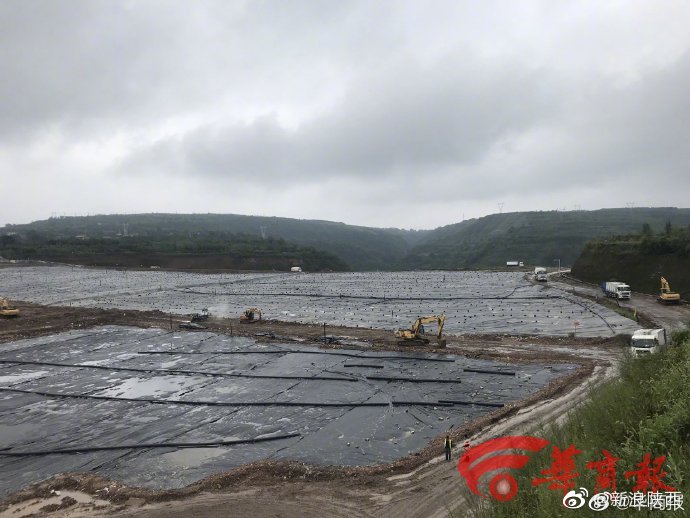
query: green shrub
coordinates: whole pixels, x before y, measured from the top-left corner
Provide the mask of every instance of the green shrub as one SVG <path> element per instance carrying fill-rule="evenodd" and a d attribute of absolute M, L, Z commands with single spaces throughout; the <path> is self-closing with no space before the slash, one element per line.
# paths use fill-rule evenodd
<path fill-rule="evenodd" d="M 634 469 L 646 453 L 651 453 L 653 457 L 667 455 L 663 467 L 667 474 L 663 481 L 690 496 L 690 382 L 690 335 L 687 330 L 673 334 L 674 347 L 670 347 L 657 354 L 639 358 L 627 357 L 621 367 L 619 378 L 600 386 L 592 393 L 590 401 L 573 411 L 563 425 L 549 427 L 533 434 L 547 439 L 551 444 L 532 458 L 525 468 L 513 473 L 520 489 L 514 499 L 505 503 L 471 497 L 471 512 L 478 517 L 540 517 L 565 516 L 571 511 L 579 516 L 600 515 L 585 508 L 574 511 L 565 510 L 562 505 L 563 491 L 549 491 L 545 486 L 533 487 L 531 481 L 543 469 L 550 466 L 552 445 L 564 449 L 572 443 L 583 452 L 575 457 L 578 476 L 576 487 L 586 487 L 592 495 L 595 485 L 595 472 L 585 467 L 587 461 L 601 460 L 603 448 L 620 458 L 617 467 L 618 491 L 631 491 L 633 481 L 624 479 L 624 471 Z M 605 516 L 629 516 L 630 511 L 608 509 Z M 658 511 L 636 510 L 633 516 L 658 516 Z M 690 504 L 684 503 L 685 509 L 690 509 Z"/>

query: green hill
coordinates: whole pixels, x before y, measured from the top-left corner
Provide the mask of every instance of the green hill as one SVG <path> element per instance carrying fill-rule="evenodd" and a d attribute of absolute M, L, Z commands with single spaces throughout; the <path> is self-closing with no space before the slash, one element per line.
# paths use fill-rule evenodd
<path fill-rule="evenodd" d="M 261 239 L 281 239 L 297 245 L 309 247 L 338 256 L 350 268 L 356 270 L 390 269 L 428 231 L 410 231 L 395 229 L 384 229 L 356 226 L 326 221 L 224 214 L 158 214 L 106 215 L 52 218 L 23 225 L 6 225 L 0 233 L 32 234 L 49 238 L 72 238 L 77 235 L 96 239 L 121 237 L 125 235 L 153 239 L 176 236 L 191 236 L 213 232 L 251 236 Z"/>
<path fill-rule="evenodd" d="M 418 231 L 357 226 L 327 221 L 223 214 L 143 214 L 53 218 L 22 225 L 7 225 L 0 230 L 0 235 L 15 234 L 24 239 L 73 241 L 86 238 L 93 244 L 98 240 L 130 239 L 128 246 L 134 246 L 133 238 L 140 240 L 136 246 L 143 247 L 147 241 L 165 242 L 169 254 L 176 253 L 175 243 L 185 239 L 199 241 L 192 245 L 207 249 L 204 255 L 233 253 L 241 240 L 254 240 L 253 244 L 243 243 L 240 263 L 251 263 L 252 257 L 261 258 L 267 253 L 283 257 L 296 253 L 293 247 L 313 249 L 310 254 L 317 252 L 333 255 L 316 262 L 328 269 L 374 270 L 491 268 L 503 267 L 508 260 L 523 261 L 527 265 L 552 266 L 558 258 L 564 266 L 573 264 L 587 242 L 594 239 L 638 232 L 646 222 L 655 233 L 662 230 L 668 220 L 674 226 L 687 226 L 690 222 L 690 209 L 664 208 L 628 208 L 588 211 L 557 211 L 496 214 L 430 230 Z M 265 251 L 268 241 L 281 243 L 282 250 Z M 220 234 L 237 244 L 220 245 L 217 241 Z M 343 262 L 339 266 L 332 260 L 336 257 Z M 7 255 L 0 247 L 0 255 Z"/>
<path fill-rule="evenodd" d="M 23 234 L 0 235 L 0 255 L 8 259 L 37 260 L 94 266 L 157 267 L 178 269 L 287 270 L 294 266 L 299 266 L 308 271 L 343 271 L 351 269 L 344 261 L 334 254 L 272 238 L 263 239 L 259 237 L 242 234 L 231 234 L 214 231 L 182 234 L 161 234 L 149 236 L 110 236 L 93 237 L 82 235 L 63 237 L 47 232 L 30 230 Z"/>
<path fill-rule="evenodd" d="M 552 266 L 555 260 L 560 259 L 562 265 L 570 265 L 575 261 L 588 240 L 639 231 L 644 223 L 648 223 L 654 231 L 660 231 L 669 220 L 674 225 L 688 225 L 690 221 L 690 209 L 664 208 L 630 208 L 626 209 L 604 209 L 592 211 L 560 211 L 495 214 L 436 229 L 426 234 L 418 245 L 414 247 L 398 266 L 407 269 L 442 269 L 500 267 L 510 260 L 522 261 L 526 264 Z"/>
<path fill-rule="evenodd" d="M 690 299 L 690 227 L 674 228 L 672 226 L 660 233 L 644 233 L 588 242 L 572 268 L 573 275 L 580 279 L 599 284 L 608 280 L 617 280 L 626 282 L 636 291 L 653 294 L 659 294 L 661 276 L 667 278 L 673 290 L 680 293 L 682 298 L 686 300 Z"/>

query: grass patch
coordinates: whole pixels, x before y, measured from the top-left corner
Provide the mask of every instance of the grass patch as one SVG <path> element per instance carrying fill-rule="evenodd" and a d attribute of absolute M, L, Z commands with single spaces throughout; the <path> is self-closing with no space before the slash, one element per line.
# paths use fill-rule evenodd
<path fill-rule="evenodd" d="M 617 306 L 612 306 L 611 309 L 620 315 L 626 318 L 630 319 L 634 321 L 638 321 L 640 319 L 638 319 L 634 310 L 629 308 Z"/>
<path fill-rule="evenodd" d="M 575 456 L 576 471 L 580 475 L 575 481 L 575 488 L 585 487 L 592 496 L 596 483 L 596 471 L 585 467 L 585 463 L 603 459 L 602 450 L 607 450 L 620 459 L 616 466 L 618 491 L 632 491 L 633 479 L 625 480 L 624 472 L 636 469 L 646 453 L 652 453 L 652 459 L 661 455 L 667 455 L 662 469 L 668 473 L 662 481 L 686 495 L 690 494 L 690 357 L 690 330 L 673 334 L 673 345 L 660 353 L 641 358 L 627 357 L 621 367 L 620 377 L 599 387 L 593 392 L 589 401 L 572 412 L 567 421 L 562 426 L 550 426 L 533 434 L 548 440 L 550 444 L 531 459 L 524 469 L 512 472 L 520 487 L 514 499 L 506 503 L 471 497 L 470 513 L 475 517 L 549 517 L 573 514 L 579 516 L 653 516 L 659 516 L 659 511 L 629 509 L 625 511 L 610 508 L 603 512 L 592 511 L 586 506 L 575 511 L 566 509 L 562 505 L 563 491 L 549 490 L 545 485 L 533 487 L 531 479 L 541 477 L 540 471 L 550 467 L 552 447 L 557 445 L 562 451 L 572 444 L 582 452 Z M 690 516 L 688 511 L 676 511 L 673 516 Z M 453 515 L 460 516 L 466 513 L 458 508 Z M 685 500 L 684 507 L 690 510 L 690 500 Z"/>

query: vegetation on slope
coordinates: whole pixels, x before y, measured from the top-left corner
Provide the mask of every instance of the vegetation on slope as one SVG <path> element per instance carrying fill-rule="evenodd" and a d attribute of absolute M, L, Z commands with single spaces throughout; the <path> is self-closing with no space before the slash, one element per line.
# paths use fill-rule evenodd
<path fill-rule="evenodd" d="M 675 226 L 690 224 L 690 209 L 660 208 L 632 208 L 628 209 L 606 209 L 595 211 L 568 211 L 532 212 L 497 214 L 435 229 L 419 231 L 365 227 L 325 221 L 223 214 L 143 214 L 53 218 L 24 225 L 5 225 L 0 234 L 15 233 L 24 237 L 32 230 L 51 239 L 69 239 L 78 236 L 100 239 L 134 236 L 154 240 L 215 232 L 234 235 L 242 234 L 265 240 L 271 238 L 333 254 L 355 270 L 443 269 L 502 268 L 508 260 L 524 261 L 528 265 L 552 265 L 557 258 L 564 265 L 573 264 L 585 243 L 591 239 L 635 232 L 647 221 L 653 231 L 661 231 L 668 220 Z"/>
<path fill-rule="evenodd" d="M 224 214 L 133 214 L 129 215 L 103 215 L 79 217 L 62 217 L 39 221 L 24 225 L 7 225 L 0 233 L 14 232 L 24 234 L 32 230 L 54 238 L 68 238 L 80 235 L 96 238 L 114 238 L 124 234 L 155 239 L 165 236 L 169 237 L 202 233 L 242 234 L 263 239 L 281 240 L 336 255 L 353 270 L 390 269 L 426 231 L 409 231 L 397 229 L 384 229 L 356 226 L 326 221 Z"/>
<path fill-rule="evenodd" d="M 672 290 L 681 293 L 682 298 L 686 299 L 690 298 L 690 230 L 687 226 L 678 228 L 668 222 L 661 232 L 655 234 L 650 225 L 643 225 L 642 233 L 632 234 L 588 242 L 572 268 L 573 275 L 581 279 L 598 284 L 608 280 L 619 280 L 630 284 L 633 290 L 653 294 L 659 293 L 661 275 L 670 282 Z"/>
<path fill-rule="evenodd" d="M 572 444 L 582 453 L 575 455 L 576 488 L 585 487 L 591 497 L 596 484 L 596 470 L 586 468 L 586 462 L 602 460 L 602 449 L 621 459 L 616 463 L 617 491 L 632 491 L 634 478 L 625 479 L 624 472 L 637 469 L 645 454 L 650 452 L 652 460 L 659 456 L 667 456 L 662 466 L 667 475 L 661 480 L 687 496 L 690 491 L 690 386 L 687 382 L 690 376 L 690 332 L 686 331 L 674 333 L 672 346 L 658 354 L 635 359 L 628 357 L 622 366 L 620 378 L 596 389 L 590 401 L 572 412 L 563 426 L 555 427 L 533 434 L 549 441 L 550 445 L 534 456 L 521 471 L 512 471 L 520 489 L 514 499 L 506 503 L 474 499 L 474 510 L 479 517 L 543 517 L 564 516 L 568 513 L 597 516 L 602 513 L 592 512 L 586 507 L 573 511 L 562 508 L 563 491 L 550 490 L 544 485 L 533 487 L 531 480 L 545 476 L 539 472 L 552 466 L 552 446 L 558 446 L 562 451 Z M 657 516 L 659 512 L 631 509 L 620 511 L 609 508 L 603 513 L 607 516 L 629 516 L 632 510 L 636 516 Z M 683 508 L 688 509 L 687 499 Z M 457 515 L 465 515 L 459 509 Z"/>
<path fill-rule="evenodd" d="M 668 220 L 674 225 L 686 225 L 690 223 L 690 209 L 662 208 L 632 208 L 628 209 L 605 209 L 593 211 L 560 211 L 495 214 L 481 218 L 439 228 L 425 235 L 421 243 L 412 249 L 399 266 L 409 269 L 504 267 L 507 260 L 523 261 L 529 265 L 553 266 L 555 260 L 560 259 L 562 265 L 571 265 L 577 258 L 586 242 L 592 239 L 638 231 L 644 223 L 649 223 L 651 230 L 661 231 Z"/>
<path fill-rule="evenodd" d="M 289 243 L 284 240 L 218 232 L 144 236 L 89 237 L 83 236 L 61 238 L 31 229 L 26 235 L 0 235 L 0 255 L 8 259 L 36 259 L 67 263 L 106 266 L 148 267 L 153 266 L 176 268 L 218 269 L 285 270 L 293 266 L 300 266 L 309 271 L 321 271 L 325 270 L 342 271 L 350 268 L 336 255 Z"/>

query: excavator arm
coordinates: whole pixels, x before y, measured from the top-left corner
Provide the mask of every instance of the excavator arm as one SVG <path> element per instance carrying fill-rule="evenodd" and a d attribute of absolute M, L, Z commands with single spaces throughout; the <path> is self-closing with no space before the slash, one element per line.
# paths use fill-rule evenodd
<path fill-rule="evenodd" d="M 439 318 L 438 321 L 438 330 L 437 337 L 439 340 L 442 339 L 442 335 L 443 329 L 445 322 L 445 315 L 446 314 L 442 313 Z"/>
<path fill-rule="evenodd" d="M 396 337 L 409 342 L 414 341 L 428 343 L 428 340 L 422 336 L 424 332 L 423 329 L 424 324 L 429 324 L 433 323 L 437 325 L 438 328 L 437 337 L 441 344 L 443 328 L 445 321 L 445 314 L 442 313 L 440 316 L 432 315 L 417 318 L 410 329 L 401 329 L 395 332 Z"/>
<path fill-rule="evenodd" d="M 660 292 L 659 296 L 657 300 L 663 304 L 678 304 L 680 301 L 680 294 L 672 291 L 668 282 L 664 277 L 660 277 Z"/>

